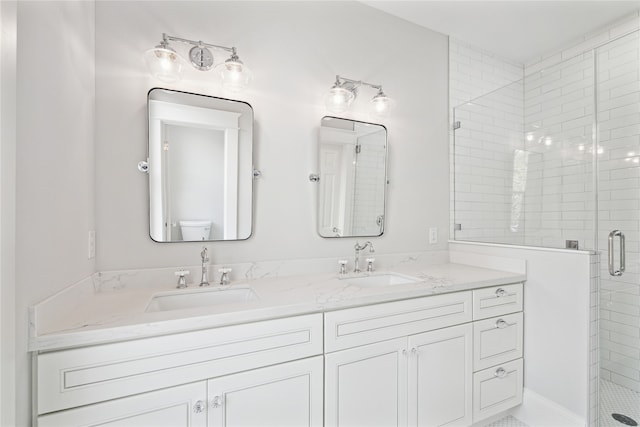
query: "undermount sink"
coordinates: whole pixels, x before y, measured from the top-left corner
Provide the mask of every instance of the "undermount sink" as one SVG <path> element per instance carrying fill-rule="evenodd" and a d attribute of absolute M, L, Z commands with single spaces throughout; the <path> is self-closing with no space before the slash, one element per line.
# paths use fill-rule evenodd
<path fill-rule="evenodd" d="M 374 274 L 376 273 L 370 275 L 357 277 L 345 278 L 349 284 L 361 287 L 381 287 L 399 285 L 421 282 L 421 280 L 417 278 L 396 273 L 386 273 Z"/>
<path fill-rule="evenodd" d="M 229 286 L 217 288 L 199 289 L 188 291 L 177 291 L 155 294 L 151 299 L 145 311 L 148 312 L 155 312 L 185 309 L 240 303 L 258 300 L 258 296 L 251 287 Z"/>

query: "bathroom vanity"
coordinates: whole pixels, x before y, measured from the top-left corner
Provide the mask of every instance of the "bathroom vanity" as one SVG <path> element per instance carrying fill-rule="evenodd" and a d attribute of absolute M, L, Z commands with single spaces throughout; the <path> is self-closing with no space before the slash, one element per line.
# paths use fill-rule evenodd
<path fill-rule="evenodd" d="M 407 271 L 422 280 L 417 283 L 358 289 L 333 275 L 263 279 L 251 283 L 261 300 L 200 310 L 178 310 L 140 314 L 131 302 L 131 315 L 108 321 L 95 319 L 96 324 L 32 337 L 31 345 L 34 356 L 35 407 L 39 426 L 109 425 L 236 426 L 441 425 L 470 425 L 512 407 L 522 402 L 523 374 L 523 275 L 454 264 Z M 122 303 L 139 298 L 123 290 Z M 289 286 L 298 280 L 300 287 Z"/>

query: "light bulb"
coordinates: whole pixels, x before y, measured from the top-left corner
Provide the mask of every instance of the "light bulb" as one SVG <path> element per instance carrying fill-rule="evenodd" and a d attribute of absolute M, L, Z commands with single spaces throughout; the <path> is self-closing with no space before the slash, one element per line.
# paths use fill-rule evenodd
<path fill-rule="evenodd" d="M 249 83 L 252 76 L 250 69 L 240 61 L 238 57 L 232 54 L 232 57 L 216 67 L 222 78 L 222 84 L 224 88 L 233 92 L 239 92 L 245 89 Z"/>
<path fill-rule="evenodd" d="M 370 103 L 371 105 L 371 114 L 376 117 L 381 118 L 387 117 L 392 107 L 392 100 L 382 92 L 381 88 L 376 96 L 373 97 Z"/>
<path fill-rule="evenodd" d="M 144 57 L 150 74 L 154 77 L 164 82 L 171 83 L 181 79 L 184 69 L 184 62 L 180 56 L 174 50 L 167 46 L 160 45 L 145 52 Z"/>
<path fill-rule="evenodd" d="M 334 113 L 341 113 L 347 110 L 353 101 L 355 97 L 354 93 L 351 91 L 342 87 L 335 86 L 330 89 L 329 93 L 325 96 L 325 102 L 326 108 L 330 111 Z"/>

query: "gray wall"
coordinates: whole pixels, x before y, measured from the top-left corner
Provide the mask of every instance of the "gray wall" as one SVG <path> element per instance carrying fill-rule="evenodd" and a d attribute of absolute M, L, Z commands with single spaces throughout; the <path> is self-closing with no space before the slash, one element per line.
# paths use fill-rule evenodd
<path fill-rule="evenodd" d="M 146 94 L 150 88 L 159 86 L 223 97 L 214 75 L 190 71 L 183 82 L 166 87 L 147 75 L 141 53 L 158 43 L 162 33 L 238 47 L 242 59 L 254 70 L 254 80 L 248 92 L 238 99 L 250 102 L 255 110 L 255 162 L 264 175 L 256 184 L 254 234 L 248 241 L 208 244 L 214 263 L 350 255 L 354 239 L 320 239 L 315 232 L 315 188 L 306 177 L 316 169 L 315 147 L 320 118 L 326 114 L 322 99 L 337 74 L 384 84 L 385 91 L 397 101 L 397 108 L 389 120 L 390 184 L 385 236 L 377 240 L 376 248 L 383 253 L 445 249 L 447 245 L 448 193 L 447 100 L 447 38 L 355 2 L 104 2 L 21 2 L 17 5 L 18 37 L 17 84 L 17 158 L 3 172 L 15 166 L 16 218 L 16 282 L 7 284 L 15 293 L 15 323 L 16 361 L 3 353 L 3 361 L 15 365 L 16 403 L 15 425 L 30 424 L 30 366 L 27 347 L 27 307 L 99 270 L 158 267 L 197 262 L 200 244 L 156 244 L 148 236 L 147 178 L 136 170 L 136 163 L 146 156 Z M 365 90 L 346 117 L 368 121 L 366 101 L 375 94 Z M 87 233 L 97 229 L 97 259 L 87 259 Z M 427 229 L 434 226 L 441 228 L 439 245 L 427 245 Z M 3 330 L 3 339 L 14 335 Z"/>
<path fill-rule="evenodd" d="M 25 426 L 29 424 L 30 380 L 30 363 L 26 352 L 27 328 L 27 307 L 95 272 L 95 259 L 88 259 L 87 232 L 95 228 L 94 111 L 94 4 L 90 2 L 19 2 L 17 9 L 17 95 L 16 214 L 16 283 L 16 392 L 17 416 L 15 425 Z"/>
<path fill-rule="evenodd" d="M 162 33 L 238 47 L 240 57 L 253 69 L 254 79 L 249 90 L 238 98 L 252 104 L 255 115 L 255 164 L 264 174 L 256 184 L 254 235 L 247 241 L 208 244 L 213 262 L 222 263 L 317 257 L 337 257 L 349 254 L 356 239 L 320 239 L 315 230 L 315 188 L 306 177 L 317 168 L 315 154 L 317 133 L 321 117 L 328 114 L 322 99 L 337 74 L 383 84 L 386 92 L 397 101 L 397 108 L 385 123 L 389 131 L 390 171 L 389 201 L 385 235 L 376 242 L 377 251 L 387 253 L 446 248 L 448 208 L 447 163 L 447 38 L 355 2 L 179 2 L 101 2 L 96 5 L 97 184 L 98 270 L 171 266 L 197 262 L 200 244 L 156 244 L 148 238 L 147 179 L 134 168 L 137 162 L 146 156 L 146 92 L 160 83 L 147 75 L 140 55 L 159 42 Z M 214 74 L 191 71 L 182 82 L 167 87 L 224 97 Z M 364 89 L 346 117 L 368 121 L 367 102 L 376 92 Z M 439 245 L 428 245 L 427 229 L 434 225 L 441 229 Z"/>

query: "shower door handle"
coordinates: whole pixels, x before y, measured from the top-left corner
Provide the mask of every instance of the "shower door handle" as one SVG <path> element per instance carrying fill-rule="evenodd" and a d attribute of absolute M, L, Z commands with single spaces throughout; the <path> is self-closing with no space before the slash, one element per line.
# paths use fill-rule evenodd
<path fill-rule="evenodd" d="M 623 233 L 619 230 L 614 230 L 609 233 L 608 240 L 608 262 L 609 274 L 612 276 L 621 276 L 625 270 L 625 237 Z M 619 237 L 620 257 L 619 269 L 617 271 L 614 266 L 614 241 L 615 237 Z"/>

